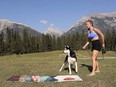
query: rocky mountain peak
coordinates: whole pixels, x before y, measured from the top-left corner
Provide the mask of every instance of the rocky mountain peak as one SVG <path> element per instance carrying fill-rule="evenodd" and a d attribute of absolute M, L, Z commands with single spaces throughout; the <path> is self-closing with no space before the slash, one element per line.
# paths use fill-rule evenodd
<path fill-rule="evenodd" d="M 23 24 L 10 21 L 6 19 L 0 19 L 0 32 L 4 31 L 3 32 L 5 33 L 7 28 L 10 29 L 12 29 L 19 32 L 21 36 L 22 34 L 24 29 L 28 29 L 27 30 L 29 34 L 29 35 L 34 36 L 40 36 L 41 34 L 42 33 L 38 32 L 32 28 Z"/>
<path fill-rule="evenodd" d="M 9 27 L 13 26 L 13 23 L 10 21 L 6 19 L 0 19 L 0 30 L 7 28 L 5 27 Z"/>
<path fill-rule="evenodd" d="M 49 27 L 44 33 L 44 34 L 48 34 L 52 36 L 60 37 L 63 33 L 64 32 L 60 31 L 57 27 Z"/>
<path fill-rule="evenodd" d="M 111 12 L 113 13 L 101 13 L 88 15 L 83 17 L 74 24 L 65 34 L 62 35 L 71 35 L 76 33 L 77 31 L 79 33 L 83 31 L 81 30 L 87 31 L 85 24 L 85 22 L 89 19 L 93 21 L 95 27 L 100 28 L 100 30 L 104 32 L 104 33 L 108 30 L 116 29 L 116 12 Z"/>

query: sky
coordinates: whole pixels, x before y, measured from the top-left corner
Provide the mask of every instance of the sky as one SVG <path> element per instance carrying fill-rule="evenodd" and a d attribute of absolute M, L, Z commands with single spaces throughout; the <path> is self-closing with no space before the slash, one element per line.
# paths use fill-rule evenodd
<path fill-rule="evenodd" d="M 29 26 L 33 28 L 37 31 L 42 33 L 51 27 L 59 30 L 65 32 L 71 28 L 74 24 L 84 16 L 91 15 L 89 14 L 103 13 L 116 12 L 116 0 L 0 0 L 0 19 L 6 19 L 15 22 L 24 24 Z"/>

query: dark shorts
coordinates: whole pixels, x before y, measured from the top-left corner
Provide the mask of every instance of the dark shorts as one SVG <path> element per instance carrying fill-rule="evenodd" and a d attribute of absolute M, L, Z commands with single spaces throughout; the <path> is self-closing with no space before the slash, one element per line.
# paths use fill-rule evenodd
<path fill-rule="evenodd" d="M 100 40 L 94 40 L 96 41 L 92 41 L 92 51 L 95 50 L 101 51 L 101 44 Z"/>

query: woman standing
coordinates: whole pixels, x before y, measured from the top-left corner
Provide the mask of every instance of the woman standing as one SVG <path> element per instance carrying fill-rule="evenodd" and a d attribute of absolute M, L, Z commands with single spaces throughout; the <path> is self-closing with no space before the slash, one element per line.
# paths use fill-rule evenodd
<path fill-rule="evenodd" d="M 91 40 L 92 44 L 92 72 L 88 75 L 90 76 L 94 76 L 96 72 L 100 72 L 99 65 L 97 59 L 98 56 L 102 46 L 103 48 L 105 46 L 104 41 L 104 36 L 102 32 L 98 29 L 94 27 L 93 26 L 93 22 L 90 20 L 89 19 L 86 23 L 86 25 L 88 29 L 88 40 L 86 44 L 81 48 L 85 49 L 89 44 Z M 100 43 L 100 40 L 99 35 L 101 38 L 102 43 L 101 41 Z"/>

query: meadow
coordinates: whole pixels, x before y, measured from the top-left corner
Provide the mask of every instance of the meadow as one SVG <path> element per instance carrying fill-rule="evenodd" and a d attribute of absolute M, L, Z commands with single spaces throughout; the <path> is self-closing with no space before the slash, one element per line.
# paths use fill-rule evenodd
<path fill-rule="evenodd" d="M 41 75 L 39 76 L 48 75 L 52 76 L 59 75 L 66 75 L 68 74 L 68 70 L 64 70 L 60 72 L 59 71 L 60 68 L 63 62 L 65 56 L 62 51 L 50 51 L 52 52 L 35 53 L 29 54 L 17 55 L 1 56 L 0 59 L 0 87 L 116 87 L 116 53 L 112 52 L 107 52 L 104 57 L 104 59 L 103 60 L 101 53 L 99 56 L 98 60 L 100 64 L 100 68 L 101 72 L 96 74 L 95 76 L 90 77 L 86 76 L 90 73 L 91 65 L 91 59 L 89 53 L 86 51 L 77 51 L 76 53 L 78 56 L 78 65 L 79 69 L 78 73 L 75 73 L 73 70 L 71 74 L 78 75 L 84 80 L 80 82 L 79 81 L 69 82 L 48 82 L 44 83 L 40 82 L 36 83 L 20 82 L 12 82 L 6 81 L 9 77 L 13 76 L 24 75 Z M 67 66 L 64 67 L 67 68 Z"/>

